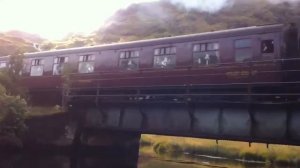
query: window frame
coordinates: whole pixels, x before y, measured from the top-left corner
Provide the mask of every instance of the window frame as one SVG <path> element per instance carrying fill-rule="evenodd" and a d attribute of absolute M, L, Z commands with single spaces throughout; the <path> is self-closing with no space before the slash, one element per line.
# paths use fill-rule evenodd
<path fill-rule="evenodd" d="M 255 46 L 254 47 L 254 42 L 253 38 L 249 37 L 244 37 L 242 38 L 234 39 L 233 42 L 234 58 L 234 62 L 236 63 L 240 63 L 247 62 L 253 60 L 254 56 L 254 50 L 253 50 Z M 241 60 L 243 61 L 238 61 L 237 56 L 237 52 L 243 51 L 247 51 L 248 49 L 250 56 L 251 57 Z M 249 42 L 250 42 L 248 46 L 237 46 L 237 42 L 244 40 L 249 40 Z"/>
<path fill-rule="evenodd" d="M 158 69 L 168 69 L 176 67 L 176 59 L 177 51 L 177 47 L 173 45 L 169 46 L 163 46 L 154 48 L 153 53 L 153 68 Z M 160 65 L 156 64 L 156 59 L 159 58 L 163 58 L 161 57 L 167 58 L 171 58 L 172 61 L 170 61 L 171 63 L 174 62 L 174 64 L 168 64 L 165 66 Z"/>
<path fill-rule="evenodd" d="M 80 56 L 79 54 L 78 65 L 78 71 L 76 71 L 80 74 L 92 73 L 96 72 L 95 71 L 96 66 L 95 68 L 95 62 L 96 58 L 95 54 L 81 54 Z M 83 63 L 92 63 L 93 68 L 92 72 L 80 72 L 80 65 Z"/>
<path fill-rule="evenodd" d="M 7 68 L 8 66 L 8 61 L 0 61 L 0 65 L 0 69 Z M 5 66 L 1 66 L 1 65 L 5 64 Z"/>
<path fill-rule="evenodd" d="M 31 60 L 30 71 L 30 75 L 31 77 L 38 76 L 43 76 L 44 74 L 44 68 L 45 60 L 41 58 L 35 58 L 37 59 L 33 59 Z M 41 67 L 42 69 L 42 71 L 40 75 L 33 75 L 33 72 L 32 74 L 33 67 Z"/>
<path fill-rule="evenodd" d="M 52 74 L 56 76 L 57 75 L 63 75 L 61 73 L 57 74 L 53 73 L 56 71 L 54 71 L 54 67 L 57 65 L 62 65 L 62 66 L 67 63 L 68 63 L 69 59 L 69 57 L 67 56 L 57 56 L 55 57 L 54 57 L 52 70 Z M 64 58 L 64 61 L 63 62 L 59 60 L 63 59 L 61 58 Z"/>
<path fill-rule="evenodd" d="M 196 67 L 212 66 L 217 65 L 220 63 L 220 42 L 218 41 L 204 41 L 200 42 L 194 43 L 192 45 L 192 65 Z M 210 63 L 200 64 L 195 62 L 196 58 L 197 57 L 199 58 L 200 56 L 196 56 L 196 54 L 206 53 L 210 53 L 208 52 L 214 52 L 216 53 L 217 61 L 216 63 Z M 210 50 L 209 45 L 213 45 L 213 48 L 211 49 Z M 195 47 L 198 46 L 198 50 L 195 50 Z M 216 45 L 217 47 L 214 46 Z"/>
<path fill-rule="evenodd" d="M 260 48 L 260 54 L 261 52 L 262 56 L 267 55 L 271 55 L 275 54 L 275 49 L 276 51 L 275 46 L 275 39 L 267 38 L 269 39 L 261 39 Z M 264 52 L 263 47 L 264 42 L 269 42 L 267 41 L 271 41 L 272 48 L 272 52 Z"/>
<path fill-rule="evenodd" d="M 140 65 L 140 52 L 141 51 L 137 50 L 131 49 L 133 50 L 123 50 L 119 52 L 118 57 L 118 68 L 122 69 L 123 70 L 127 70 L 131 71 L 138 70 L 140 66 L 139 63 Z M 126 67 L 122 67 L 122 66 L 121 62 L 125 60 L 129 60 L 128 61 L 132 60 L 136 60 L 137 64 L 136 67 L 132 68 Z"/>

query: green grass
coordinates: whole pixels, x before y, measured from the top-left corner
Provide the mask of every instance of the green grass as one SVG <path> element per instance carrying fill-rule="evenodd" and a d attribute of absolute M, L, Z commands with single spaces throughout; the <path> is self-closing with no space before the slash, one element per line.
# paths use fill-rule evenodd
<path fill-rule="evenodd" d="M 48 107 L 43 107 L 35 106 L 29 107 L 29 112 L 25 114 L 26 119 L 27 118 L 30 118 L 38 116 L 52 115 L 55 114 L 62 113 L 64 112 L 62 108 L 61 107 L 57 105 L 58 106 Z"/>
<path fill-rule="evenodd" d="M 216 145 L 216 141 L 212 140 L 194 138 L 172 137 L 168 136 L 146 135 L 142 135 L 143 144 L 152 144 L 152 151 L 146 150 L 141 147 L 141 152 L 150 155 L 166 155 L 171 156 L 175 154 L 186 152 L 193 154 L 209 155 L 225 157 L 235 159 L 239 159 L 261 161 L 283 165 L 295 165 L 300 164 L 300 147 L 295 146 L 279 145 L 270 145 L 267 149 L 267 145 L 263 144 L 253 143 L 250 148 L 247 142 L 221 141 Z"/>

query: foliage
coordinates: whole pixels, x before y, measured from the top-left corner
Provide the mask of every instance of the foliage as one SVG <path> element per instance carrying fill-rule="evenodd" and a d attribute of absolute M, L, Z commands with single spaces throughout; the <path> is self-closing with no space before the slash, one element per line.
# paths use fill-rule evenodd
<path fill-rule="evenodd" d="M 146 39 L 165 37 L 188 34 L 205 32 L 225 29 L 280 23 L 285 23 L 293 21 L 299 22 L 300 14 L 300 1 L 289 2 L 285 1 L 273 3 L 269 0 L 227 0 L 227 5 L 217 11 L 213 12 L 195 8 L 186 8 L 183 4 L 172 3 L 172 0 L 161 0 L 159 1 L 149 2 L 130 5 L 127 9 L 120 10 L 110 17 L 106 23 L 96 31 L 89 35 L 76 34 L 72 33 L 67 36 L 63 39 L 58 41 L 47 41 L 42 39 L 36 40 L 38 38 L 33 35 L 30 36 L 23 33 L 15 33 L 13 37 L 6 34 L 0 34 L 0 56 L 14 53 L 17 49 L 22 49 L 27 52 L 36 51 L 29 42 L 32 38 L 39 42 L 41 50 L 50 50 L 89 46 L 111 43 L 122 42 Z"/>
<path fill-rule="evenodd" d="M 153 150 L 154 150 L 156 154 L 161 155 L 165 155 L 170 156 L 174 158 L 175 157 L 180 157 L 178 156 L 182 155 L 183 150 L 180 145 L 179 145 L 175 143 L 159 142 L 155 144 L 154 143 Z"/>
<path fill-rule="evenodd" d="M 20 137 L 24 131 L 26 127 L 24 122 L 25 114 L 28 110 L 27 103 L 23 97 L 25 97 L 25 93 L 19 85 L 20 81 L 20 74 L 22 67 L 23 54 L 17 53 L 10 57 L 10 67 L 6 69 L 0 71 L 0 137 L 6 136 L 11 137 Z"/>
<path fill-rule="evenodd" d="M 251 160 L 267 162 L 281 165 L 283 164 L 287 167 L 286 165 L 298 165 L 300 162 L 300 147 L 293 146 L 279 145 L 270 145 L 268 149 L 265 144 L 261 144 L 253 143 L 250 148 L 247 142 L 220 141 L 219 142 L 218 146 L 214 140 L 201 139 L 195 138 L 171 137 L 170 136 L 142 135 L 142 143 L 153 144 L 149 147 L 153 149 L 152 150 L 152 154 L 163 156 L 171 157 L 175 156 L 180 156 L 180 152 L 189 153 L 193 155 L 206 155 L 222 157 L 245 160 Z M 146 152 L 148 155 L 151 154 L 148 150 L 142 149 L 142 152 Z M 176 144 L 173 143 L 176 142 Z"/>
<path fill-rule="evenodd" d="M 293 4 L 287 2 L 277 3 L 272 3 L 267 0 L 255 0 L 251 1 L 245 0 L 233 0 L 226 6 L 220 10 L 213 13 L 195 9 L 197 8 L 190 9 L 186 8 L 181 5 L 172 3 L 166 0 L 156 2 L 136 4 L 129 6 L 127 9 L 118 11 L 113 17 L 111 17 L 104 27 L 100 28 L 96 33 L 97 41 L 99 43 L 107 43 L 128 41 L 153 38 L 164 37 L 187 34 L 196 33 L 226 29 L 269 24 L 280 23 L 284 23 L 292 21 L 299 20 L 300 16 L 299 8 L 300 2 L 293 2 Z"/>
<path fill-rule="evenodd" d="M 44 107 L 36 106 L 28 107 L 28 112 L 25 114 L 25 118 L 28 119 L 35 117 L 42 116 L 48 116 L 64 112 L 64 111 L 61 106 L 57 105 L 50 107 Z"/>
<path fill-rule="evenodd" d="M 23 60 L 24 54 L 19 51 L 10 56 L 9 64 L 10 66 L 11 67 L 1 70 L 0 77 L 0 84 L 2 84 L 6 89 L 7 94 L 10 95 L 20 96 L 23 98 L 27 97 L 26 96 L 26 90 L 20 86 L 20 80 L 21 74 L 23 67 Z"/>
<path fill-rule="evenodd" d="M 4 87 L 0 85 L 0 114 L 0 136 L 14 136 L 18 137 L 21 136 L 26 127 L 25 128 L 24 120 L 24 116 L 27 111 L 28 111 L 26 101 L 18 96 L 11 96 L 6 94 L 5 89 Z"/>

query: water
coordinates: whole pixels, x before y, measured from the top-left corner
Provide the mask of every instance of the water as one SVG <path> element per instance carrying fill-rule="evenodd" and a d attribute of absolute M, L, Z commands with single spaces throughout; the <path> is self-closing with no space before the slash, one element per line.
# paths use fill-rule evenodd
<path fill-rule="evenodd" d="M 180 159 L 174 159 L 154 158 L 150 158 L 142 159 L 140 160 L 144 160 L 139 163 L 139 168 L 152 168 L 156 167 L 163 168 L 184 168 L 188 167 L 195 168 L 206 168 L 210 167 L 219 168 L 269 168 L 273 167 L 265 163 L 250 163 L 240 162 L 235 160 L 231 160 L 223 158 L 208 157 L 204 156 L 199 156 L 201 157 L 192 157 L 186 158 L 184 157 Z"/>
<path fill-rule="evenodd" d="M 126 161 L 120 157 L 111 155 L 109 156 L 101 154 L 86 154 L 74 156 L 75 155 L 71 156 L 65 153 L 50 152 L 25 152 L 11 153 L 11 154 L 3 152 L 0 157 L 0 168 L 130 168 L 127 166 L 123 166 Z M 214 157 L 206 156 L 200 156 L 182 155 L 179 157 L 172 158 L 163 156 L 159 157 L 152 157 L 142 154 L 140 154 L 138 165 L 138 168 L 203 168 L 207 168 L 211 167 L 218 168 L 288 168 L 285 166 L 281 167 L 277 166 L 273 166 L 266 163 L 249 163 L 223 158 Z M 295 167 L 289 167 L 292 168 L 297 168 Z"/>

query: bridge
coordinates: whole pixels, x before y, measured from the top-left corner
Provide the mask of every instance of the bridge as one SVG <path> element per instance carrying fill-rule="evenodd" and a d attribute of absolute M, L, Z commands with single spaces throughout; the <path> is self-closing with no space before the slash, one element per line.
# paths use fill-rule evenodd
<path fill-rule="evenodd" d="M 84 135 L 85 142 L 93 141 L 97 136 L 100 144 L 119 145 L 131 144 L 130 150 L 125 149 L 127 155 L 131 150 L 133 156 L 138 156 L 138 143 L 141 134 L 154 134 L 202 138 L 220 140 L 228 140 L 249 142 L 249 146 L 253 143 L 300 145 L 300 105 L 297 100 L 291 101 L 286 101 L 285 99 L 298 95 L 298 93 L 260 93 L 248 92 L 250 88 L 243 86 L 246 84 L 231 84 L 233 88 L 244 88 L 246 93 L 239 91 L 240 93 L 233 92 L 225 93 L 220 92 L 219 88 L 231 88 L 227 85 L 223 86 L 217 85 L 212 86 L 205 85 L 199 86 L 205 90 L 209 88 L 210 92 L 206 93 L 199 92 L 192 88 L 200 88 L 198 86 L 180 87 L 169 86 L 163 87 L 119 88 L 119 91 L 112 93 L 110 88 L 79 88 L 71 88 L 65 99 L 68 99 L 70 112 L 78 114 L 82 120 L 85 129 L 90 130 L 90 132 Z M 267 97 L 279 98 L 278 102 L 268 101 L 259 101 L 261 97 Z M 280 87 L 287 85 L 291 87 L 299 85 L 299 82 L 283 82 Z M 250 85 L 252 88 L 259 87 L 260 83 Z M 104 143 L 101 139 L 103 138 L 107 140 Z M 107 143 L 107 141 L 114 142 L 114 144 Z"/>
<path fill-rule="evenodd" d="M 242 69 L 249 71 L 247 79 L 239 83 L 225 83 L 189 85 L 137 86 L 102 87 L 100 77 L 89 73 L 85 79 L 77 74 L 70 74 L 70 85 L 63 90 L 62 103 L 67 106 L 70 113 L 77 117 L 78 127 L 75 136 L 75 143 L 94 144 L 105 146 L 117 147 L 117 151 L 123 151 L 124 155 L 130 159 L 129 163 L 136 163 L 138 157 L 139 141 L 141 134 L 154 134 L 180 136 L 223 140 L 244 141 L 250 144 L 256 142 L 260 143 L 273 144 L 300 145 L 300 117 L 299 88 L 300 83 L 292 77 L 299 75 L 299 69 L 269 70 L 256 72 L 261 78 L 265 75 L 283 77 L 283 79 L 273 81 L 249 81 L 254 64 L 250 63 Z M 120 80 L 133 80 L 132 78 L 119 76 Z M 223 66 L 215 68 L 222 70 Z M 272 62 L 284 60 L 279 60 L 272 60 Z M 154 75 L 153 80 L 158 78 Z M 170 76 L 171 80 L 175 76 Z M 168 76 L 163 79 L 168 80 Z M 34 93 L 39 93 L 38 89 Z"/>

